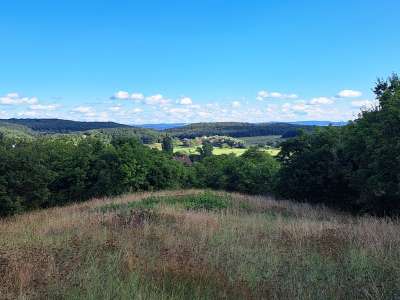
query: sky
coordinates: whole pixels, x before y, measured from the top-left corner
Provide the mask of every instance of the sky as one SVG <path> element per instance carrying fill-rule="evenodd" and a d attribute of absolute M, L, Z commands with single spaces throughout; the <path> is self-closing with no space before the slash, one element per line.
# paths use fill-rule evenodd
<path fill-rule="evenodd" d="M 356 118 L 358 113 L 374 104 L 375 100 L 372 90 L 377 78 L 385 78 L 394 72 L 400 72 L 399 0 L 348 0 L 322 1 L 318 0 L 242 1 L 203 0 L 81 1 L 70 0 L 50 1 L 13 0 L 0 2 L 0 118 L 57 118 L 92 121 L 114 121 L 127 124 L 229 121 L 262 122 L 316 120 L 343 121 Z"/>

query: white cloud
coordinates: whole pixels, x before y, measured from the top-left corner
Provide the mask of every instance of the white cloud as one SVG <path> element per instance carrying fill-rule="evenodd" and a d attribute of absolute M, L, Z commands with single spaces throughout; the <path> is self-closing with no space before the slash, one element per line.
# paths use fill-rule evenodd
<path fill-rule="evenodd" d="M 140 101 L 144 99 L 144 95 L 141 93 L 132 93 L 130 96 L 131 99 L 133 100 Z"/>
<path fill-rule="evenodd" d="M 60 106 L 56 104 L 44 105 L 38 104 L 34 104 L 36 105 L 31 105 L 30 108 L 32 110 L 49 111 L 53 111 L 57 109 Z"/>
<path fill-rule="evenodd" d="M 260 101 L 264 99 L 265 98 L 267 98 L 269 94 L 268 93 L 267 91 L 263 90 L 262 90 L 258 92 L 257 95 L 256 99 Z"/>
<path fill-rule="evenodd" d="M 179 101 L 180 104 L 183 105 L 192 105 L 192 103 L 193 103 L 191 98 L 187 97 L 182 97 Z"/>
<path fill-rule="evenodd" d="M 376 105 L 377 105 L 377 101 L 367 100 L 355 100 L 351 102 L 351 105 L 354 107 L 358 107 L 358 108 L 362 107 L 367 108 L 372 107 Z"/>
<path fill-rule="evenodd" d="M 144 95 L 141 93 L 134 93 L 130 94 L 130 93 L 126 91 L 121 90 L 117 92 L 110 98 L 112 99 L 125 100 L 129 100 L 140 101 L 144 99 Z"/>
<path fill-rule="evenodd" d="M 330 98 L 326 97 L 316 97 L 318 98 L 314 98 L 309 101 L 310 104 L 313 105 L 322 105 L 333 104 L 334 102 L 334 100 Z"/>
<path fill-rule="evenodd" d="M 22 97 L 17 93 L 9 93 L 4 96 L 0 97 L 0 104 L 5 105 L 30 105 L 37 104 L 38 102 L 38 98 L 36 97 Z"/>
<path fill-rule="evenodd" d="M 265 90 L 258 91 L 256 99 L 260 101 L 264 100 L 268 98 L 273 99 L 297 99 L 299 95 L 295 94 L 286 94 L 278 92 L 269 92 Z"/>
<path fill-rule="evenodd" d="M 171 102 L 169 99 L 165 99 L 162 94 L 157 94 L 155 95 L 154 95 L 146 97 L 145 102 L 146 104 L 151 105 L 159 105 L 161 106 L 169 104 Z"/>
<path fill-rule="evenodd" d="M 116 92 L 112 98 L 117 99 L 124 100 L 129 99 L 130 96 L 128 92 L 120 90 L 121 91 Z"/>
<path fill-rule="evenodd" d="M 241 105 L 242 104 L 238 101 L 233 101 L 231 104 L 233 108 L 239 108 Z"/>
<path fill-rule="evenodd" d="M 346 89 L 341 91 L 337 94 L 338 97 L 343 98 L 354 98 L 359 97 L 363 94 L 359 91 Z"/>

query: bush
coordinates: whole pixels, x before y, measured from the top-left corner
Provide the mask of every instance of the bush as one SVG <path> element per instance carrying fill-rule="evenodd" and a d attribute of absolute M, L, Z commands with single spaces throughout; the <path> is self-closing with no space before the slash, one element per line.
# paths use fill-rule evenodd
<path fill-rule="evenodd" d="M 268 154 L 255 148 L 251 148 L 245 152 L 242 156 L 238 157 L 232 154 L 208 157 L 202 161 L 195 164 L 199 186 L 231 191 L 235 191 L 253 194 L 267 194 L 273 192 L 275 181 L 275 176 L 279 168 L 278 162 Z"/>

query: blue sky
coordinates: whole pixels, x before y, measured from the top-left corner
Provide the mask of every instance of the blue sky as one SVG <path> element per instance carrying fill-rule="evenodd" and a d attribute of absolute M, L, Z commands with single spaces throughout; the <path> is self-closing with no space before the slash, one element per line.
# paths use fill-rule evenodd
<path fill-rule="evenodd" d="M 361 108 L 372 104 L 374 100 L 371 90 L 378 77 L 386 77 L 393 72 L 400 72 L 400 41 L 398 18 L 400 4 L 399 0 L 301 1 L 290 0 L 276 1 L 221 1 L 217 0 L 167 1 L 23 1 L 0 1 L 0 118 L 17 117 L 54 117 L 81 120 L 110 120 L 128 124 L 176 122 L 217 121 L 243 121 L 256 122 L 310 120 L 346 120 L 354 118 Z"/>

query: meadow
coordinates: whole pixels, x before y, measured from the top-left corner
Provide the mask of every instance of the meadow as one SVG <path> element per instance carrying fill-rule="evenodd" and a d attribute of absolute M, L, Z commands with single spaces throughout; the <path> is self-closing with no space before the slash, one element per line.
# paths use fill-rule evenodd
<path fill-rule="evenodd" d="M 397 299 L 400 295 L 400 225 L 398 220 L 362 216 L 356 217 L 324 208 L 284 201 L 279 201 L 266 197 L 200 190 L 178 190 L 130 194 L 118 197 L 97 199 L 64 207 L 56 207 L 0 219 L 0 299 Z"/>
<path fill-rule="evenodd" d="M 242 155 L 244 153 L 249 149 L 247 148 L 237 148 L 225 147 L 227 148 L 214 147 L 213 150 L 213 154 L 215 155 L 230 154 L 234 154 L 238 156 Z M 186 146 L 179 145 L 175 145 L 174 148 L 174 153 L 183 153 L 188 155 L 193 154 L 199 154 L 199 153 L 197 149 L 199 146 L 186 147 Z M 270 148 L 264 147 L 266 148 L 260 148 L 264 151 L 272 155 L 272 156 L 276 156 L 279 152 L 279 148 Z M 159 143 L 154 143 L 148 146 L 152 147 L 150 148 L 155 148 L 161 150 L 161 144 Z"/>

